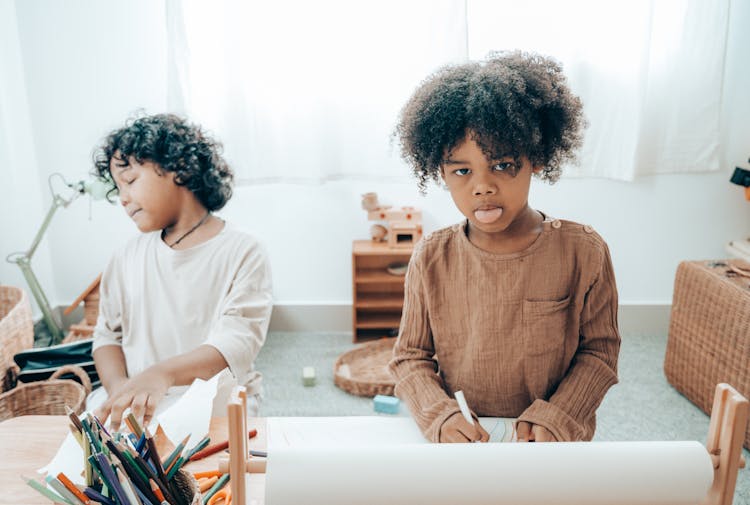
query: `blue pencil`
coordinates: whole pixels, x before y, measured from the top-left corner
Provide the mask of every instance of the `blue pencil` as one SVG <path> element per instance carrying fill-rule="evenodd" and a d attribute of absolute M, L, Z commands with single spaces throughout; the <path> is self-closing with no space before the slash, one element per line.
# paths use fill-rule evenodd
<path fill-rule="evenodd" d="M 100 493 L 91 487 L 87 487 L 83 491 L 86 496 L 95 501 L 101 503 L 105 505 L 118 505 L 114 501 Z"/>
<path fill-rule="evenodd" d="M 122 504 L 126 504 L 130 503 L 119 481 L 108 460 L 104 454 L 99 453 L 96 455 L 99 462 L 102 473 L 106 480 L 107 487 L 114 493 L 118 501 Z"/>

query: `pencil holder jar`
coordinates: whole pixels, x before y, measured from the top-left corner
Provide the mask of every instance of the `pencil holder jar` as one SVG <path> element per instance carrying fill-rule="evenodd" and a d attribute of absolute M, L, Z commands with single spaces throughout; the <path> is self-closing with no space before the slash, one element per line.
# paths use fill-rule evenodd
<path fill-rule="evenodd" d="M 47 380 L 18 385 L 17 387 L 0 395 L 0 421 L 23 415 L 66 415 L 65 406 L 68 406 L 79 415 L 83 411 L 86 399 L 92 388 L 90 380 L 86 372 L 80 367 L 73 365 L 68 365 L 57 370 Z M 80 382 L 69 379 L 59 379 L 66 374 L 74 374 Z"/>

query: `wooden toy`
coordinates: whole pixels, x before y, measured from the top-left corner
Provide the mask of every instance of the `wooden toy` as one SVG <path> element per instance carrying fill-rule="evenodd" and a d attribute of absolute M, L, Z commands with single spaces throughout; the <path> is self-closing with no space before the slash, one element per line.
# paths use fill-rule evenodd
<path fill-rule="evenodd" d="M 378 202 L 377 194 L 371 192 L 362 195 L 362 208 L 366 210 L 369 221 L 379 221 L 386 224 L 376 224 L 371 227 L 370 234 L 373 241 L 378 242 L 387 241 L 389 248 L 412 247 L 422 238 L 422 214 L 420 209 L 410 206 L 395 207 L 382 205 Z"/>
<path fill-rule="evenodd" d="M 422 236 L 421 224 L 409 221 L 392 221 L 390 224 L 390 230 L 388 234 L 388 243 L 390 248 L 405 247 L 413 247 Z"/>

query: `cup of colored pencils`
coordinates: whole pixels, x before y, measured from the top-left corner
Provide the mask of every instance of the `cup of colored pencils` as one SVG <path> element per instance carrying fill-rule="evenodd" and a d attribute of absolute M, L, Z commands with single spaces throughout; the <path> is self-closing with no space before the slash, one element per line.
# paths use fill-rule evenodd
<path fill-rule="evenodd" d="M 151 434 L 139 424 L 132 415 L 125 419 L 127 431 L 109 433 L 95 416 L 88 414 L 81 418 L 69 410 L 70 429 L 83 451 L 85 467 L 85 486 L 74 484 L 69 477 L 62 473 L 56 476 L 48 475 L 45 483 L 25 478 L 26 482 L 53 503 L 80 505 L 99 503 L 107 505 L 193 505 L 202 503 L 201 494 L 194 476 L 181 468 L 190 456 L 206 446 L 208 441 L 183 453 L 187 438 L 173 453 L 175 457 L 161 459 Z"/>

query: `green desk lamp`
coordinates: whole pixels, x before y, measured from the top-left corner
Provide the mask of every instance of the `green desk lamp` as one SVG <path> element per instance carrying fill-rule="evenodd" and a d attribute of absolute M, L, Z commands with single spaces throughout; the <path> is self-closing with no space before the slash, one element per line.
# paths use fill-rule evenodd
<path fill-rule="evenodd" d="M 10 263 L 17 263 L 43 315 L 43 320 L 51 336 L 51 344 L 60 343 L 64 337 L 63 332 L 53 315 L 52 310 L 45 294 L 38 280 L 31 267 L 31 260 L 57 209 L 61 207 L 66 207 L 83 194 L 88 194 L 92 199 L 97 200 L 105 198 L 110 188 L 107 184 L 97 179 L 82 180 L 74 183 L 68 183 L 60 173 L 52 173 L 47 181 L 53 198 L 52 203 L 40 227 L 27 251 L 12 253 L 5 258 Z M 56 176 L 72 191 L 66 196 L 55 191 L 52 182 Z"/>

